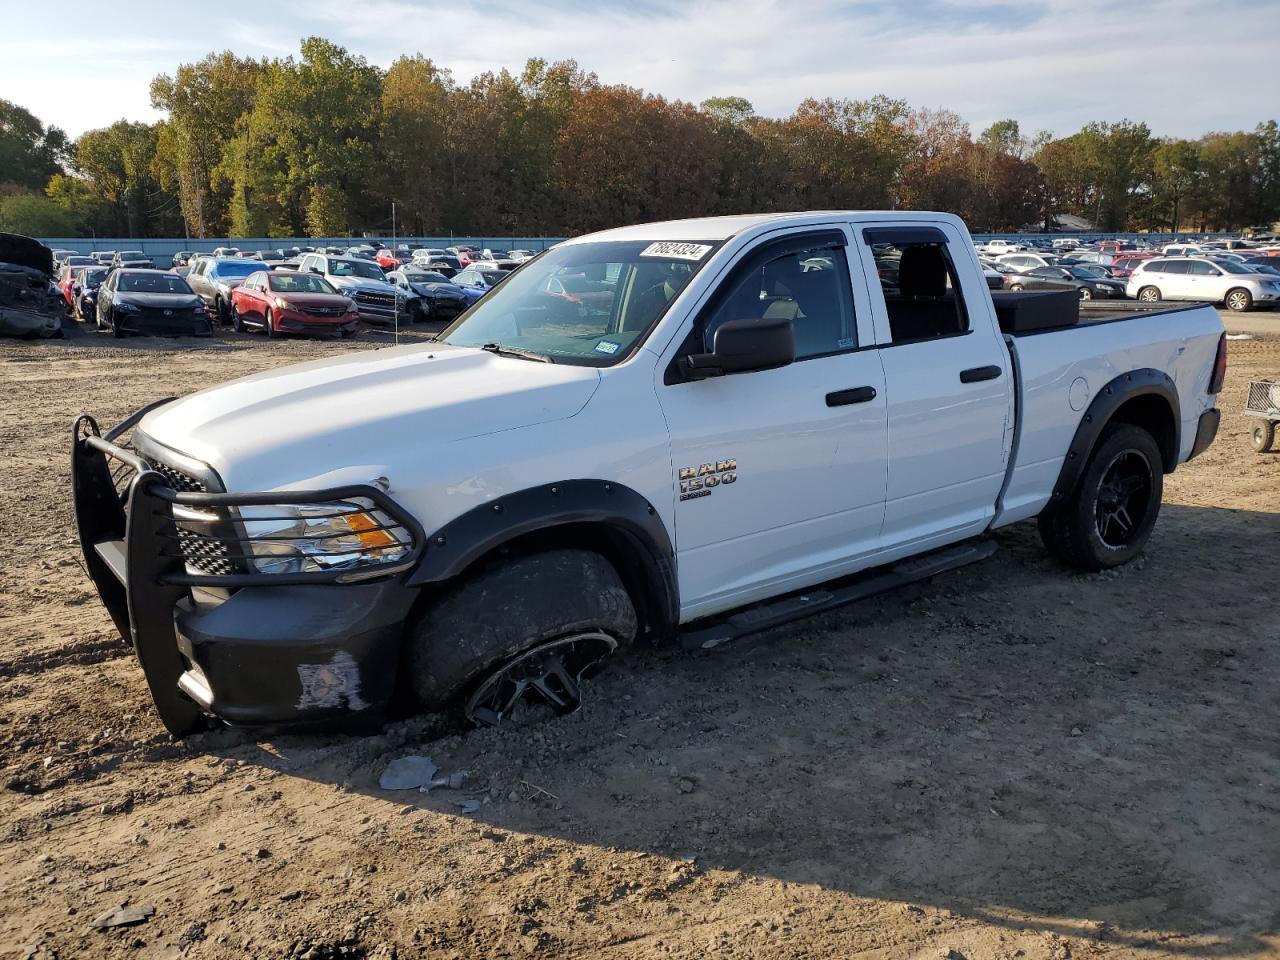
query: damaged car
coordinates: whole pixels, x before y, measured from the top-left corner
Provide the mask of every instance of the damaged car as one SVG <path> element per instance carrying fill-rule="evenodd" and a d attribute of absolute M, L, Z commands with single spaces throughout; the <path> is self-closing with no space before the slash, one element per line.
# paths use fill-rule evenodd
<path fill-rule="evenodd" d="M 8 233 L 0 233 L 0 336 L 27 339 L 63 337 L 62 319 L 66 311 L 66 301 L 54 281 L 54 262 L 50 249 L 34 238 Z"/>
<path fill-rule="evenodd" d="M 646 224 L 572 238 L 519 267 L 429 343 L 348 354 L 270 370 L 142 409 L 106 430 L 88 413 L 73 423 L 71 494 L 85 566 L 122 636 L 131 642 L 162 721 L 177 736 L 212 723 L 366 729 L 404 710 L 451 710 L 472 723 L 504 725 L 578 709 L 592 673 L 634 644 L 673 641 L 698 650 L 988 558 L 997 547 L 991 531 L 1033 520 L 1049 553 L 1071 569 L 1102 571 L 1141 556 L 1159 516 L 1163 478 L 1214 442 L 1226 359 L 1223 323 L 1210 305 L 1137 312 L 1114 300 L 1083 319 L 1075 291 L 990 293 L 963 222 L 952 214 L 852 211 L 721 217 Z M 555 293 L 561 277 L 588 278 L 591 300 Z M 876 260 L 891 251 L 899 269 L 882 279 Z"/>

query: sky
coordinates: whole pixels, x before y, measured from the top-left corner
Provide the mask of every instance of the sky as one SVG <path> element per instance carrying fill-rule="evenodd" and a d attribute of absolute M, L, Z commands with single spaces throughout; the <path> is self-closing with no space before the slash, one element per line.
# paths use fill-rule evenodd
<path fill-rule="evenodd" d="M 441 3 L 437 0 L 225 0 L 209 5 L 138 0 L 59 0 L 46 16 L 27 0 L 0 0 L 0 95 L 73 135 L 121 119 L 156 120 L 147 91 L 152 78 L 218 49 L 252 57 L 296 55 L 302 36 L 321 35 L 385 68 L 401 54 L 423 53 L 464 82 L 484 70 L 520 69 L 527 58 L 572 59 L 607 83 L 621 83 L 695 103 L 711 96 L 742 95 L 764 116 L 786 116 L 807 96 L 863 99 L 882 92 L 917 107 L 948 108 L 966 118 L 975 134 L 995 120 L 1013 116 L 1026 134 L 1044 130 L 1067 136 L 1091 120 L 1143 120 L 1159 135 L 1193 137 L 1214 130 L 1252 129 L 1259 121 L 1280 118 L 1280 87 L 1273 70 L 1280 37 L 1280 0 L 707 0 L 532 0 Z"/>

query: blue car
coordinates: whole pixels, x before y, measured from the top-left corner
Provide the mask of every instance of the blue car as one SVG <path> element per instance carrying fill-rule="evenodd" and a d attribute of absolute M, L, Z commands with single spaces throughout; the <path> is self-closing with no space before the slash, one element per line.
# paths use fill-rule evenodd
<path fill-rule="evenodd" d="M 509 275 L 509 271 L 498 269 L 489 268 L 476 264 L 472 264 L 455 276 L 452 280 L 453 284 L 461 288 L 468 298 L 468 303 L 473 303 L 482 297 Z"/>

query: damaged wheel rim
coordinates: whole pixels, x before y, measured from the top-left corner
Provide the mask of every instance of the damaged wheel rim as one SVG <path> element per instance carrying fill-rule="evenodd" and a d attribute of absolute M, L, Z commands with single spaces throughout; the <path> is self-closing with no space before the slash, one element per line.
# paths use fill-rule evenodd
<path fill-rule="evenodd" d="M 546 708 L 556 714 L 565 715 L 578 711 L 582 704 L 581 683 L 582 679 L 617 649 L 617 640 L 602 632 L 585 632 L 570 635 L 538 645 L 498 666 L 483 679 L 465 704 L 464 715 L 473 723 L 495 726 L 511 723 L 525 708 Z"/>

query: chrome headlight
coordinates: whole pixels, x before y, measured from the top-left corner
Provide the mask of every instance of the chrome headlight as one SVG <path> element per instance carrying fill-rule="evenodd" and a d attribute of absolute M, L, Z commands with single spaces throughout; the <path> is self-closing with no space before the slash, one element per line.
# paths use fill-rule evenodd
<path fill-rule="evenodd" d="M 290 309 L 290 303 L 284 297 L 276 297 L 274 300 L 274 305 L 280 309 Z"/>
<path fill-rule="evenodd" d="M 346 570 L 355 572 L 365 568 L 383 568 L 409 556 L 414 545 L 411 533 L 365 497 L 328 503 L 241 506 L 238 511 L 245 533 L 244 548 L 248 561 L 257 572 L 264 574 L 284 574 Z"/>

